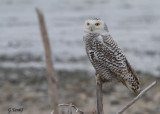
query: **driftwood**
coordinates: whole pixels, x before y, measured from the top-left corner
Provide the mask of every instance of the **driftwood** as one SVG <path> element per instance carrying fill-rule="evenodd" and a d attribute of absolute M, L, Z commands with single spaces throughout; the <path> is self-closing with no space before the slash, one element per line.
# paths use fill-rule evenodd
<path fill-rule="evenodd" d="M 148 91 L 154 86 L 156 85 L 156 81 L 153 82 L 143 90 L 138 94 L 140 95 L 138 95 L 131 101 L 118 112 L 117 114 L 121 114 L 125 111 L 138 100 Z"/>
<path fill-rule="evenodd" d="M 49 39 L 45 24 L 44 17 L 41 11 L 37 8 L 36 7 L 36 11 L 38 16 L 39 22 L 41 33 L 42 38 L 44 46 L 45 54 L 46 63 L 46 67 L 48 75 L 47 76 L 49 84 L 49 92 L 51 100 L 51 106 L 53 110 L 53 112 L 54 114 L 58 114 L 58 99 L 57 90 L 56 83 L 55 74 L 53 66 L 52 55 L 50 46 Z"/>

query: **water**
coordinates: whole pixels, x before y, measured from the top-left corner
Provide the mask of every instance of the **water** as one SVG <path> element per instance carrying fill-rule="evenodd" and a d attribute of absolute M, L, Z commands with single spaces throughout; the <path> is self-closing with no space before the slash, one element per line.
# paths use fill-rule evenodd
<path fill-rule="evenodd" d="M 52 47 L 52 50 L 54 58 L 54 65 L 56 69 L 61 70 L 63 69 L 72 71 L 73 70 L 86 70 L 93 73 L 93 69 L 86 55 L 83 42 L 83 24 L 85 20 L 90 17 L 99 17 L 103 19 L 107 23 L 110 33 L 115 40 L 123 50 L 131 64 L 137 71 L 150 74 L 154 76 L 160 76 L 160 11 L 160 0 L 154 0 L 154 2 L 150 0 L 136 0 L 132 1 L 122 0 L 102 0 L 98 1 L 94 0 L 47 0 L 0 0 L 0 68 L 26 68 L 33 67 L 38 68 L 45 67 L 44 56 L 44 52 L 41 38 L 39 28 L 37 16 L 35 11 L 35 7 L 39 7 L 44 13 Z"/>

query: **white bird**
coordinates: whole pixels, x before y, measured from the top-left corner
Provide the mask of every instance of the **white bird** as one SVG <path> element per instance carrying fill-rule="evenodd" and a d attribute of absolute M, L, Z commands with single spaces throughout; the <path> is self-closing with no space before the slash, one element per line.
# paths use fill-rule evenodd
<path fill-rule="evenodd" d="M 117 80 L 121 82 L 128 88 L 132 91 L 136 93 L 139 93 L 140 91 L 140 86 L 138 78 L 136 73 L 131 66 L 127 60 L 121 49 L 119 48 L 117 44 L 113 39 L 109 33 L 108 29 L 104 21 L 98 18 L 93 18 L 85 21 L 84 26 L 84 35 L 83 37 L 85 44 L 87 54 L 92 64 L 96 71 L 96 77 L 97 83 L 100 82 L 104 83 L 106 82 L 110 82 L 114 80 Z"/>

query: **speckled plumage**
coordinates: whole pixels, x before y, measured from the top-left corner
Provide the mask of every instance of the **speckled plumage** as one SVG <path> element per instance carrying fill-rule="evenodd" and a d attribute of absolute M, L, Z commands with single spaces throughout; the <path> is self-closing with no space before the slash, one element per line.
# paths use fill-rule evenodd
<path fill-rule="evenodd" d="M 96 74 L 99 74 L 100 79 L 103 83 L 106 82 L 110 82 L 114 80 L 117 80 L 121 82 L 127 87 L 131 90 L 135 92 L 135 93 L 139 93 L 140 89 L 139 85 L 139 81 L 137 75 L 130 65 L 122 51 L 118 46 L 109 33 L 107 32 L 108 30 L 106 26 L 106 24 L 103 33 L 87 33 L 85 32 L 84 36 L 83 36 L 85 44 L 87 54 L 92 64 L 96 71 Z"/>

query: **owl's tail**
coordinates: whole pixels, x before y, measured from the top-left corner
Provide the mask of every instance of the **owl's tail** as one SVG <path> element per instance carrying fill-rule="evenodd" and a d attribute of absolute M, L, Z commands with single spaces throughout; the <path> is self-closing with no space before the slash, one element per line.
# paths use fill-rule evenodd
<path fill-rule="evenodd" d="M 123 85 L 124 85 L 130 90 L 135 93 L 138 94 L 139 94 L 141 90 L 140 89 L 140 85 L 138 80 L 134 78 L 136 77 L 132 76 L 132 74 L 127 74 L 129 75 L 125 75 L 119 76 L 121 77 L 117 79 L 123 83 Z"/>
<path fill-rule="evenodd" d="M 140 85 L 139 80 L 137 74 L 131 66 L 129 62 L 126 60 L 126 62 L 128 69 L 128 78 L 126 80 L 126 86 L 132 91 L 137 94 L 139 94 L 141 90 L 140 89 Z"/>
<path fill-rule="evenodd" d="M 137 94 L 139 94 L 141 90 L 140 87 L 139 81 L 133 78 L 135 77 L 131 76 L 128 80 L 127 78 L 125 82 L 126 87 L 132 91 Z"/>

